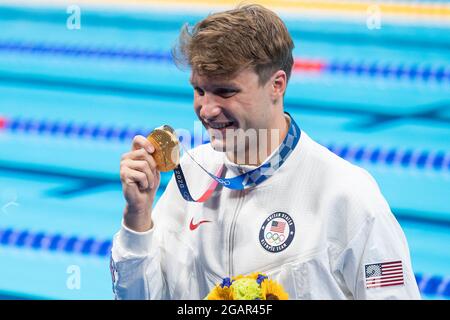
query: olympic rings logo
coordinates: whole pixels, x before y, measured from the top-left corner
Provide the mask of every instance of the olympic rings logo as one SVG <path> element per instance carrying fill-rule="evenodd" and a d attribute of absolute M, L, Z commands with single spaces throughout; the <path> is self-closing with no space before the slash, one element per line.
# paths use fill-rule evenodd
<path fill-rule="evenodd" d="M 280 234 L 275 232 L 268 232 L 265 236 L 266 239 L 269 244 L 273 244 L 278 245 L 284 242 L 285 238 L 284 234 Z"/>
<path fill-rule="evenodd" d="M 215 177 L 215 180 L 223 185 L 230 185 L 230 181 L 224 180 L 220 178 Z"/>
<path fill-rule="evenodd" d="M 283 212 L 275 212 L 267 217 L 262 224 L 259 230 L 258 239 L 263 249 L 269 252 L 274 253 L 278 253 L 284 250 L 289 247 L 293 240 L 295 235 L 295 225 L 293 220 L 287 213 Z"/>

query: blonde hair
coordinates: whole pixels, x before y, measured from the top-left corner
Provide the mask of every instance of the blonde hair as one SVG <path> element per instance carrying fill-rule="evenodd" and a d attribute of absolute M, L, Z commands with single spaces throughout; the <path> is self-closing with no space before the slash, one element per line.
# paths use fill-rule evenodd
<path fill-rule="evenodd" d="M 191 28 L 186 23 L 182 29 L 176 45 L 172 49 L 173 60 L 178 67 L 190 66 L 199 75 L 211 78 L 220 78 L 231 79 L 239 72 L 250 67 L 258 74 L 260 85 L 264 85 L 277 70 L 284 70 L 289 80 L 293 64 L 292 51 L 295 45 L 283 21 L 273 12 L 260 5 L 253 4 L 240 6 L 235 9 L 210 15 Z"/>

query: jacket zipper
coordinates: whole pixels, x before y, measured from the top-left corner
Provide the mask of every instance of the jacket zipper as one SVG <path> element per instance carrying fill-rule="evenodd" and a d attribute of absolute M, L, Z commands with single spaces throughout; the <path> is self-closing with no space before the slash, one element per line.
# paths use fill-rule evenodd
<path fill-rule="evenodd" d="M 240 190 L 239 193 L 238 203 L 237 203 L 236 207 L 231 224 L 229 235 L 229 241 L 228 245 L 229 251 L 229 257 L 228 274 L 230 278 L 234 276 L 233 263 L 233 248 L 237 217 L 239 213 L 243 200 L 243 196 L 244 190 Z"/>

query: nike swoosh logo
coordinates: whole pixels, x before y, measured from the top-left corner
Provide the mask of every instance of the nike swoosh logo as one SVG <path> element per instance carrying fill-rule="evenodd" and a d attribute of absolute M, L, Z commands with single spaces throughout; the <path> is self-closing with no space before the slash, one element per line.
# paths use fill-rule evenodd
<path fill-rule="evenodd" d="M 212 222 L 208 220 L 202 220 L 195 224 L 193 222 L 193 218 L 192 218 L 190 223 L 190 227 L 189 225 L 191 231 L 193 231 L 198 228 L 201 224 L 209 222 Z"/>

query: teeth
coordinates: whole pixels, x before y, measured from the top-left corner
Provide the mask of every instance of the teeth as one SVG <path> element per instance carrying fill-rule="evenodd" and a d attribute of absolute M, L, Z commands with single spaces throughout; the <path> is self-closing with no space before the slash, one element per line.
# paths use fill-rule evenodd
<path fill-rule="evenodd" d="M 209 124 L 212 128 L 217 129 L 221 129 L 230 125 L 231 124 L 233 123 L 231 122 L 227 122 L 229 123 L 221 123 L 223 124 L 217 123 L 218 124 L 211 123 Z"/>

